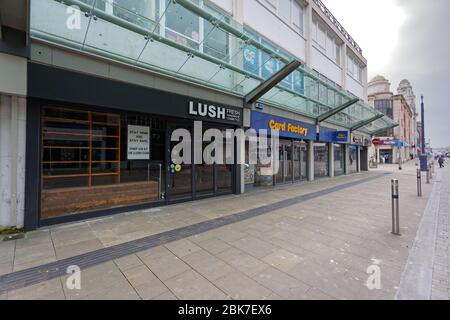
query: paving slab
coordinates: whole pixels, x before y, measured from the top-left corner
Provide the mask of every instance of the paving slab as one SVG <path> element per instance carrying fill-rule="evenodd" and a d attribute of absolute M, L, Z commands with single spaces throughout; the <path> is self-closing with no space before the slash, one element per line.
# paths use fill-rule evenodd
<path fill-rule="evenodd" d="M 221 259 L 228 264 L 239 271 L 248 276 L 251 277 L 266 269 L 270 267 L 269 265 L 254 257 L 246 253 L 235 248 L 231 248 L 217 255 L 217 257 Z"/>
<path fill-rule="evenodd" d="M 169 292 L 168 288 L 150 271 L 146 265 L 142 265 L 133 268 L 127 269 L 124 273 L 127 279 L 133 287 L 141 299 L 147 300 L 154 299 L 160 296 Z"/>
<path fill-rule="evenodd" d="M 270 267 L 253 277 L 253 279 L 265 287 L 269 289 L 281 297 L 285 299 L 292 300 L 298 300 L 302 299 L 311 287 L 305 284 L 291 276 L 274 268 Z"/>
<path fill-rule="evenodd" d="M 221 300 L 229 298 L 224 292 L 220 290 L 209 281 L 193 270 L 189 270 L 163 282 L 178 299 L 187 300 Z"/>
<path fill-rule="evenodd" d="M 214 284 L 234 300 L 268 300 L 274 292 L 261 285 L 256 281 L 239 272 L 234 272 L 236 273 L 231 273 L 213 282 Z"/>

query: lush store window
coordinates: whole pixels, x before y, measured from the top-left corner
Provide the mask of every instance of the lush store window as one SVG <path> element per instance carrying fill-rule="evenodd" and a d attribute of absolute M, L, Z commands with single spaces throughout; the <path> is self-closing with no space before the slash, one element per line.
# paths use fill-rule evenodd
<path fill-rule="evenodd" d="M 102 112 L 47 106 L 42 108 L 42 163 L 41 218 L 44 219 L 71 214 L 108 208 L 157 201 L 161 199 L 161 188 L 163 184 L 164 132 L 161 122 L 148 116 L 134 115 L 127 115 L 111 112 Z"/>
<path fill-rule="evenodd" d="M 314 174 L 316 178 L 326 177 L 329 176 L 329 169 L 328 144 L 324 143 L 315 143 L 314 146 Z"/>
<path fill-rule="evenodd" d="M 334 147 L 334 175 L 337 176 L 343 175 L 345 172 L 345 145 L 339 144 L 335 144 Z"/>
<path fill-rule="evenodd" d="M 359 159 L 358 158 L 358 147 L 356 146 L 350 146 L 349 151 L 349 172 L 352 173 L 356 173 Z"/>

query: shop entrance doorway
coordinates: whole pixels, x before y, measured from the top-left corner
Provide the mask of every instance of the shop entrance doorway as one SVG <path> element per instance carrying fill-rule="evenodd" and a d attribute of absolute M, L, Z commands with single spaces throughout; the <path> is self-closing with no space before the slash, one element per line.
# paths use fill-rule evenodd
<path fill-rule="evenodd" d="M 305 142 L 299 141 L 280 141 L 279 152 L 279 157 L 280 161 L 279 166 L 279 170 L 276 176 L 276 184 L 291 183 L 298 182 L 306 179 L 306 169 L 307 147 Z"/>
<path fill-rule="evenodd" d="M 174 202 L 187 201 L 193 199 L 193 186 L 192 179 L 193 173 L 192 158 L 193 144 L 190 142 L 191 149 L 190 156 L 190 164 L 175 164 L 172 160 L 172 150 L 181 142 L 177 141 L 171 141 L 172 133 L 178 129 L 183 129 L 188 131 L 192 137 L 192 126 L 188 124 L 173 124 L 169 123 L 167 127 L 167 145 L 168 147 L 166 151 L 167 182 L 166 195 L 166 199 L 169 203 Z M 183 150 L 183 152 L 179 154 L 186 159 L 188 155 L 183 153 L 187 150 Z"/>

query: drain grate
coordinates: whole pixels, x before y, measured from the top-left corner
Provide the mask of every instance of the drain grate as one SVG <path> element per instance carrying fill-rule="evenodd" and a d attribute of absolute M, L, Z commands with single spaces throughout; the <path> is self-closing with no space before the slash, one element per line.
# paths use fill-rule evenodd
<path fill-rule="evenodd" d="M 284 200 L 271 204 L 248 210 L 235 214 L 206 221 L 143 238 L 76 256 L 39 266 L 7 274 L 0 276 L 0 294 L 12 290 L 18 289 L 49 280 L 65 275 L 68 267 L 76 264 L 80 269 L 84 269 L 117 259 L 149 249 L 222 227 L 269 213 L 275 210 L 283 209 L 300 203 L 364 183 L 374 180 L 386 175 L 387 174 L 383 173 L 362 179 L 308 194 Z"/>

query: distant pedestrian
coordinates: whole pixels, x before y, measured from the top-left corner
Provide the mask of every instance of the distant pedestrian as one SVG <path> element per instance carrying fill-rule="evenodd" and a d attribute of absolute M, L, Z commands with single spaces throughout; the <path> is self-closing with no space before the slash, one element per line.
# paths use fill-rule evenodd
<path fill-rule="evenodd" d="M 440 166 L 440 168 L 444 168 L 444 166 L 445 160 L 443 156 L 441 156 L 438 161 L 438 162 Z"/>

